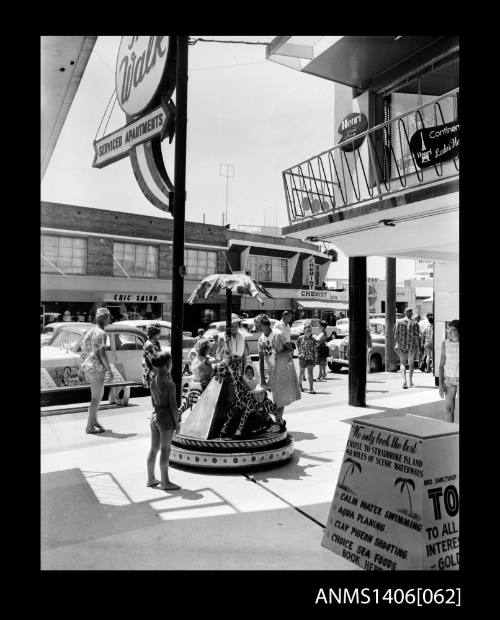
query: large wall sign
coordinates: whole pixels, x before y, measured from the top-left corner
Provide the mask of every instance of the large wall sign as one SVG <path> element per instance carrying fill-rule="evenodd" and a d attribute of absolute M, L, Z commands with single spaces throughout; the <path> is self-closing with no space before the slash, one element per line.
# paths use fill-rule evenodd
<path fill-rule="evenodd" d="M 458 477 L 458 426 L 437 420 L 411 415 L 353 421 L 322 544 L 365 570 L 386 570 L 417 569 L 434 570 L 459 568 L 459 545 L 458 528 L 459 510 Z"/>
<path fill-rule="evenodd" d="M 459 152 L 459 122 L 455 121 L 434 127 L 421 129 L 415 132 L 410 139 L 410 149 L 414 157 L 419 168 L 423 169 L 454 158 L 458 156 Z"/>
<path fill-rule="evenodd" d="M 351 113 L 342 120 L 339 126 L 338 131 L 341 137 L 339 141 L 339 144 L 368 130 L 368 122 L 366 116 L 361 113 Z M 353 151 L 359 148 L 362 144 L 365 138 L 365 135 L 357 140 L 354 140 L 348 144 L 340 146 L 340 149 L 347 152 Z"/>
<path fill-rule="evenodd" d="M 115 76 L 117 100 L 122 110 L 129 116 L 135 116 L 144 112 L 152 102 L 159 90 L 167 64 L 170 36 L 124 36 L 122 38 L 117 58 L 116 72 Z"/>
<path fill-rule="evenodd" d="M 95 153 L 93 166 L 100 168 L 129 155 L 134 175 L 141 190 L 147 199 L 156 207 L 162 210 L 172 212 L 171 196 L 174 188 L 165 168 L 161 147 L 162 140 L 168 136 L 171 143 L 175 130 L 175 105 L 170 98 L 175 90 L 176 76 L 176 50 L 175 37 L 161 36 L 123 36 L 118 50 L 115 79 L 117 99 L 121 108 L 125 112 L 127 125 L 94 143 Z"/>

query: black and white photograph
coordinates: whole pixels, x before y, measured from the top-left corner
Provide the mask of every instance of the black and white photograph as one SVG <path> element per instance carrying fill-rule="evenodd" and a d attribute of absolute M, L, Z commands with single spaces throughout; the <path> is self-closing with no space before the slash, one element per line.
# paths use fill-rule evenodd
<path fill-rule="evenodd" d="M 40 571 L 261 571 L 262 584 L 277 573 L 320 572 L 329 578 L 309 596 L 311 605 L 361 604 L 461 606 L 461 590 L 443 576 L 442 585 L 335 589 L 335 573 L 357 578 L 374 571 L 438 573 L 460 570 L 459 499 L 459 186 L 460 174 L 459 35 L 219 35 L 121 35 L 85 36 L 41 35 L 40 309 L 41 503 Z"/>

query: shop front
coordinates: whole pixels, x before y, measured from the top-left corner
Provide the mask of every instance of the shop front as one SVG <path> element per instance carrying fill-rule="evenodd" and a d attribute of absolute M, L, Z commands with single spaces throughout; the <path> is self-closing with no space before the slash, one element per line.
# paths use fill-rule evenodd
<path fill-rule="evenodd" d="M 319 318 L 326 321 L 329 325 L 334 324 L 334 321 L 340 318 L 344 318 L 348 316 L 348 291 L 337 292 L 322 290 L 309 290 L 303 289 L 297 291 L 297 295 L 294 300 L 293 309 L 294 320 L 308 318 Z"/>

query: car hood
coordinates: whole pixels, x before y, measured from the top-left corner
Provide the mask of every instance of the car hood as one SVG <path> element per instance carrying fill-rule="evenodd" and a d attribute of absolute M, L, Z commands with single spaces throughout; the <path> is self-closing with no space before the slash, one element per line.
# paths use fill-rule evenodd
<path fill-rule="evenodd" d="M 45 346 L 41 350 L 41 367 L 52 367 L 70 365 L 80 365 L 80 354 L 72 352 L 57 347 Z"/>

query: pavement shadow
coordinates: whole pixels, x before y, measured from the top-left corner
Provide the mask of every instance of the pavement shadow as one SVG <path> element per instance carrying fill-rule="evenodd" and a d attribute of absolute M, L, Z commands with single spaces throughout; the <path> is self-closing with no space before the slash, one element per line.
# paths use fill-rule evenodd
<path fill-rule="evenodd" d="M 312 433 L 308 433 L 297 431 L 290 432 L 290 433 L 293 437 L 295 442 L 301 441 L 304 440 L 311 440 L 318 439 L 316 435 Z"/>
<path fill-rule="evenodd" d="M 120 433 L 114 432 L 110 429 L 106 429 L 104 432 L 100 433 L 93 434 L 98 437 L 111 438 L 122 439 L 126 439 L 132 437 L 138 436 L 138 433 Z"/>
<path fill-rule="evenodd" d="M 158 485 L 150 488 L 160 491 L 164 493 L 170 493 L 175 494 L 173 496 L 191 501 L 199 500 L 204 498 L 204 496 L 201 492 L 182 488 L 176 491 L 170 491 L 161 489 Z M 204 488 L 200 490 L 205 490 Z"/>

